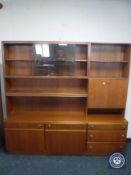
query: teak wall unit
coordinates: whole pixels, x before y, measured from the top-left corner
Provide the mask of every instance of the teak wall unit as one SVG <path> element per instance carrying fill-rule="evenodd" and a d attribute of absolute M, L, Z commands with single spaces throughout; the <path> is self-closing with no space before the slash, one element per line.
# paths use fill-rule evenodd
<path fill-rule="evenodd" d="M 82 43 L 48 42 L 3 42 L 3 64 L 5 89 L 6 107 L 4 124 L 6 148 L 9 153 L 33 154 L 90 155 L 105 155 L 111 152 L 120 151 L 124 151 L 127 131 L 128 122 L 124 119 L 124 115 L 127 92 L 129 71 L 131 54 L 131 46 L 127 44 Z"/>

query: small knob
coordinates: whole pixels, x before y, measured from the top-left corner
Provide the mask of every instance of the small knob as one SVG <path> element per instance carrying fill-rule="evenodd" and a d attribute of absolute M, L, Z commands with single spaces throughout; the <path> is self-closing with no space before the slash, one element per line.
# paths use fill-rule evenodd
<path fill-rule="evenodd" d="M 47 128 L 51 128 L 51 124 L 49 124 L 48 123 Z"/>
<path fill-rule="evenodd" d="M 121 144 L 120 147 L 121 149 L 124 148 Z"/>
<path fill-rule="evenodd" d="M 88 135 L 91 137 L 94 137 L 93 134 Z"/>
<path fill-rule="evenodd" d="M 101 82 L 103 83 L 101 84 L 105 86 L 106 84 L 106 82 Z"/>
<path fill-rule="evenodd" d="M 124 134 L 122 134 L 121 137 L 124 137 Z"/>

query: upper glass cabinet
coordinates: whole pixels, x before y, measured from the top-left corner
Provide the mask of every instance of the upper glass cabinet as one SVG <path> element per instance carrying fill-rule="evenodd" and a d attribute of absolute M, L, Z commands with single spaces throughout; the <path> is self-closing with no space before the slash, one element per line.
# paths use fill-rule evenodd
<path fill-rule="evenodd" d="M 33 44 L 6 44 L 5 47 L 5 51 L 4 56 L 6 61 L 8 61 L 6 65 L 8 69 L 5 70 L 7 70 L 6 75 L 16 75 L 47 76 L 86 76 L 87 74 L 87 61 L 88 57 L 87 55 L 88 49 L 87 45 L 81 44 L 55 44 L 35 43 Z M 18 67 L 18 72 L 17 70 Z"/>

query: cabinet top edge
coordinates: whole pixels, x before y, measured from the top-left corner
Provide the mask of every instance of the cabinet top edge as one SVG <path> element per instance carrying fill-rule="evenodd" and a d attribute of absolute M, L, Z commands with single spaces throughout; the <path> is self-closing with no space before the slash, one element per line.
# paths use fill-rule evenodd
<path fill-rule="evenodd" d="M 131 44 L 131 43 L 127 43 L 115 42 L 94 42 L 88 41 L 90 42 L 75 41 L 41 41 L 43 40 L 39 41 L 38 40 L 36 41 L 26 41 L 28 40 L 24 41 L 15 41 L 11 40 L 13 41 L 2 41 L 0 42 L 4 45 L 5 44 L 32 44 L 36 43 L 34 44 L 40 43 L 55 44 L 75 44 L 88 45 L 92 44 L 93 46 L 93 44 L 104 45 L 102 44 L 109 45 L 125 45 L 130 46 Z"/>

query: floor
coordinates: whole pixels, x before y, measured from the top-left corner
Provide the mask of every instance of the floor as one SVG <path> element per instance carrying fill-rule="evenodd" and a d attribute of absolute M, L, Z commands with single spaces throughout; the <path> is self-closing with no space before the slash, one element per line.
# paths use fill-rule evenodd
<path fill-rule="evenodd" d="M 10 155 L 6 153 L 3 149 L 4 148 L 0 148 L 0 175 L 118 175 L 131 175 L 131 141 L 127 141 L 126 160 L 126 167 L 123 169 L 110 169 L 108 166 L 108 157 L 96 157 L 76 156 L 37 156 L 17 155 Z"/>

